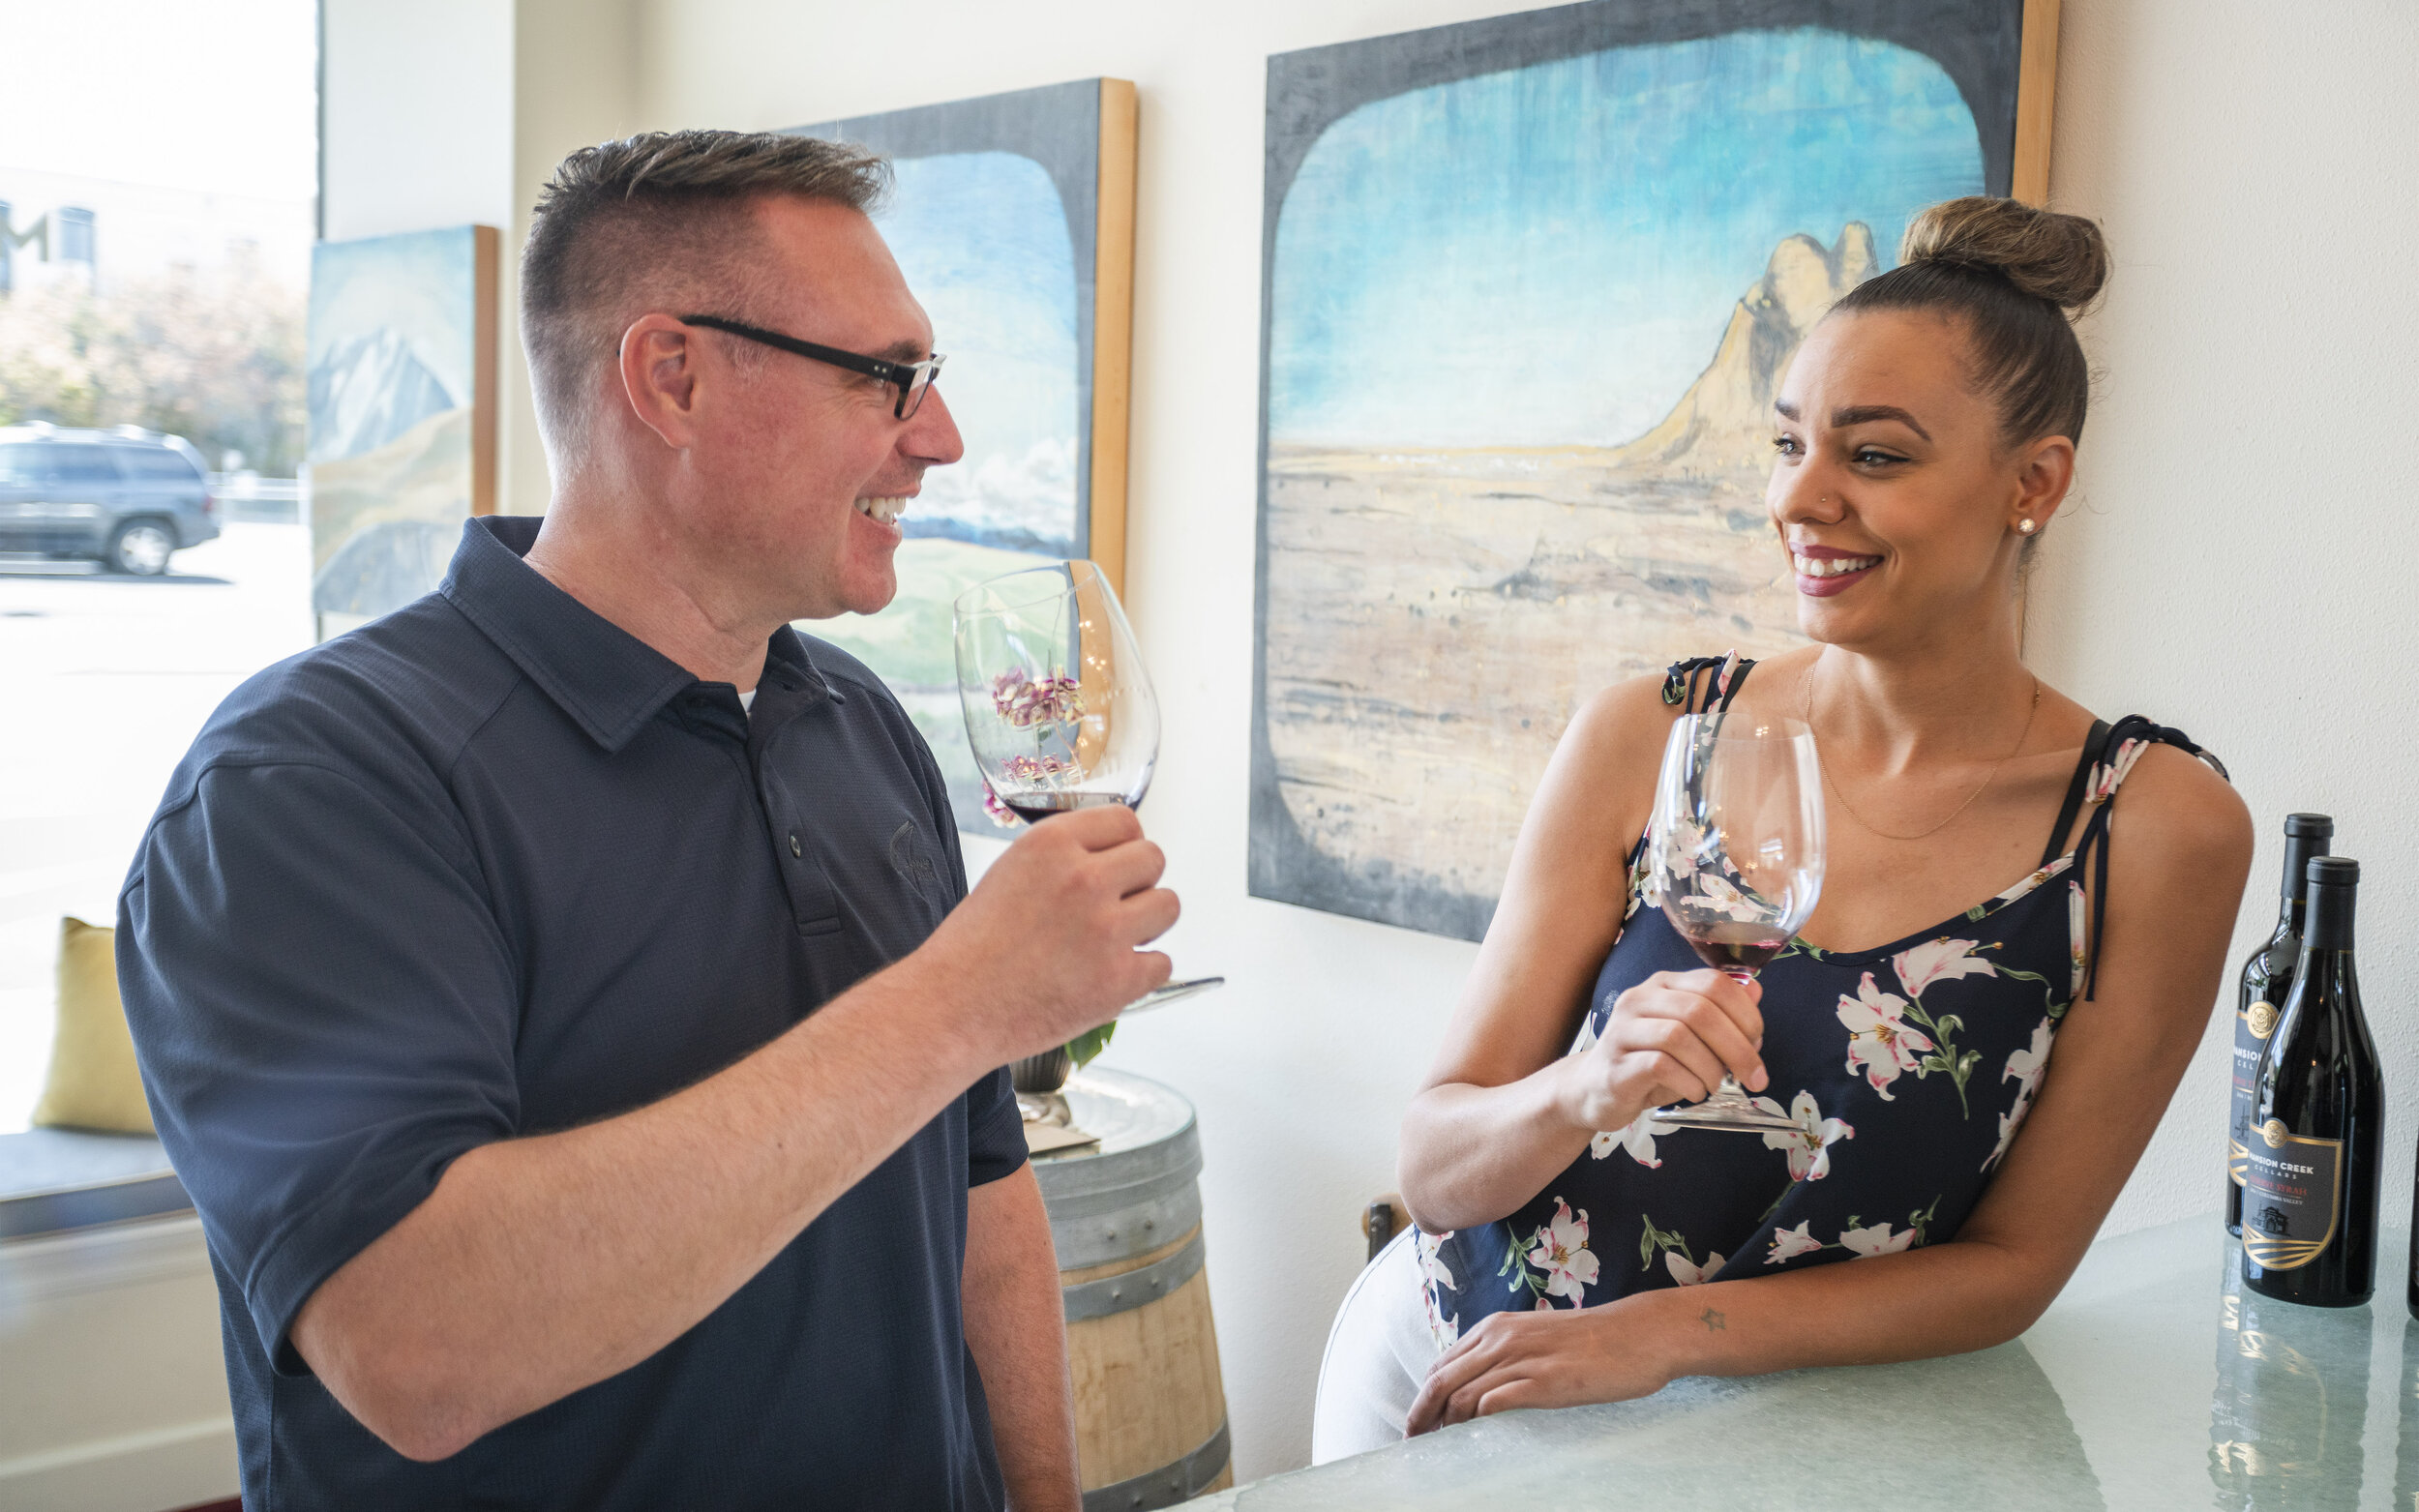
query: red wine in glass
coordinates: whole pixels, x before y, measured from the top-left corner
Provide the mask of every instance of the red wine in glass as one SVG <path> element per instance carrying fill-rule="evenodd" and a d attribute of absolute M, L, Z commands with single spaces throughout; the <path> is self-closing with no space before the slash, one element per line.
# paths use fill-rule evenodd
<path fill-rule="evenodd" d="M 1115 805 L 1138 808 L 1151 782 L 1161 733 L 1155 693 L 1115 591 L 1093 562 L 1071 559 L 992 578 L 961 593 L 954 607 L 955 657 L 963 714 L 975 761 L 999 805 L 1030 824 L 1057 815 Z M 1222 983 L 1213 977 L 1168 983 L 1126 1008 L 1125 1013 L 1155 1007 Z"/>
<path fill-rule="evenodd" d="M 1797 720 L 1761 720 L 1718 712 L 1682 717 L 1671 728 L 1658 780 L 1649 845 L 1653 894 L 1674 928 L 1703 961 L 1744 986 L 1786 948 L 1813 910 L 1823 876 L 1825 844 L 1820 777 L 1811 733 Z M 1757 1106 L 1732 1075 L 1700 1103 L 1655 1110 L 1654 1120 L 1682 1127 L 1758 1133 L 1795 1131 L 1798 1124 L 1785 1114 Z"/>
<path fill-rule="evenodd" d="M 1733 922 L 1700 926 L 1683 935 L 1703 962 L 1743 984 L 1751 981 L 1762 966 L 1788 946 L 1788 935 L 1759 924 Z"/>
<path fill-rule="evenodd" d="M 1019 790 L 1001 794 L 1001 803 L 1028 823 L 1037 823 L 1054 815 L 1087 809 L 1115 806 L 1124 802 L 1118 794 L 1092 791 L 1040 791 Z"/>

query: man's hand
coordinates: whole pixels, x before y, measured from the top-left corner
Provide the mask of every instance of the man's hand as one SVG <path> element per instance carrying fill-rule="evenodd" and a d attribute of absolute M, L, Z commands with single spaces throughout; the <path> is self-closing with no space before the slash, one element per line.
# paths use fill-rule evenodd
<path fill-rule="evenodd" d="M 975 1057 L 991 1065 L 1048 1051 L 1105 1022 L 1127 1004 L 1168 980 L 1172 965 L 1166 954 L 1139 949 L 1173 926 L 1180 912 L 1176 894 L 1158 887 L 1166 860 L 1129 809 L 1120 807 L 1073 811 L 1049 817 L 1015 842 L 916 955 L 945 972 L 946 993 L 965 994 L 965 984 L 980 984 L 980 998 L 968 1003 L 965 1032 L 981 1037 L 987 1054 Z"/>

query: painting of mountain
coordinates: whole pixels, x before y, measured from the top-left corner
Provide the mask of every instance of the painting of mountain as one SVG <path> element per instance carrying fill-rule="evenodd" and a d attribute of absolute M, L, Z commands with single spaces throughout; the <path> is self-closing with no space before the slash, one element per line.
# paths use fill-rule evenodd
<path fill-rule="evenodd" d="M 1687 6 L 1600 1 L 1271 58 L 1264 251 L 1262 484 L 1249 878 L 1252 894 L 1467 939 L 1484 934 L 1521 819 L 1555 742 L 1580 701 L 1606 685 L 1696 654 L 1765 655 L 1798 643 L 1793 594 L 1763 504 L 1774 389 L 1804 336 L 1841 294 L 1884 268 L 1915 211 L 1957 194 L 2009 192 L 2014 162 L 2023 0 L 1701 0 Z"/>
<path fill-rule="evenodd" d="M 1054 560 L 1091 556 L 1116 582 L 1122 571 L 1126 325 L 1130 313 L 1133 92 L 1130 83 L 1094 79 L 798 128 L 798 133 L 861 143 L 891 159 L 893 189 L 874 217 L 949 360 L 938 386 L 966 443 L 962 461 L 929 472 L 903 519 L 896 599 L 881 614 L 800 624 L 865 660 L 899 697 L 941 762 L 962 828 L 995 834 L 962 726 L 954 674 L 951 606 L 961 591 L 983 579 Z"/>
<path fill-rule="evenodd" d="M 307 333 L 307 478 L 314 567 L 313 601 L 321 638 L 338 634 L 431 592 L 441 578 L 465 518 L 493 509 L 493 385 L 496 237 L 492 227 L 463 226 L 315 246 Z"/>

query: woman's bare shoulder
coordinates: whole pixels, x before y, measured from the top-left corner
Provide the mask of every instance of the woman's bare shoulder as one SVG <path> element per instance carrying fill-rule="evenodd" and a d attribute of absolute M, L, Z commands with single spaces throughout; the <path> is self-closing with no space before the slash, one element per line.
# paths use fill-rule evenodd
<path fill-rule="evenodd" d="M 2254 838 L 2250 811 L 2230 783 L 2199 758 L 2172 746 L 2155 745 L 2144 751 L 2120 788 L 2126 840 L 2165 855 L 2184 875 L 2237 859 L 2248 868 Z"/>
<path fill-rule="evenodd" d="M 1680 716 L 1681 709 L 1664 701 L 1665 674 L 1649 674 L 1624 679 L 1603 688 L 1580 702 L 1557 748 L 1593 764 L 1599 761 L 1623 762 L 1643 750 L 1657 759 L 1671 724 Z"/>

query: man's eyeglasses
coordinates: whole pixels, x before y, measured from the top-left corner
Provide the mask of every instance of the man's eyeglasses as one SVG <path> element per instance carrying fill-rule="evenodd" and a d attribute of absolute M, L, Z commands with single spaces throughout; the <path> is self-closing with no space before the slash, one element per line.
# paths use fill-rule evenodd
<path fill-rule="evenodd" d="M 853 353 L 721 317 L 698 314 L 678 317 L 683 324 L 713 329 L 815 361 L 871 376 L 897 389 L 894 416 L 903 422 L 914 416 L 946 358 L 940 354 L 916 363 L 902 363 Z"/>

